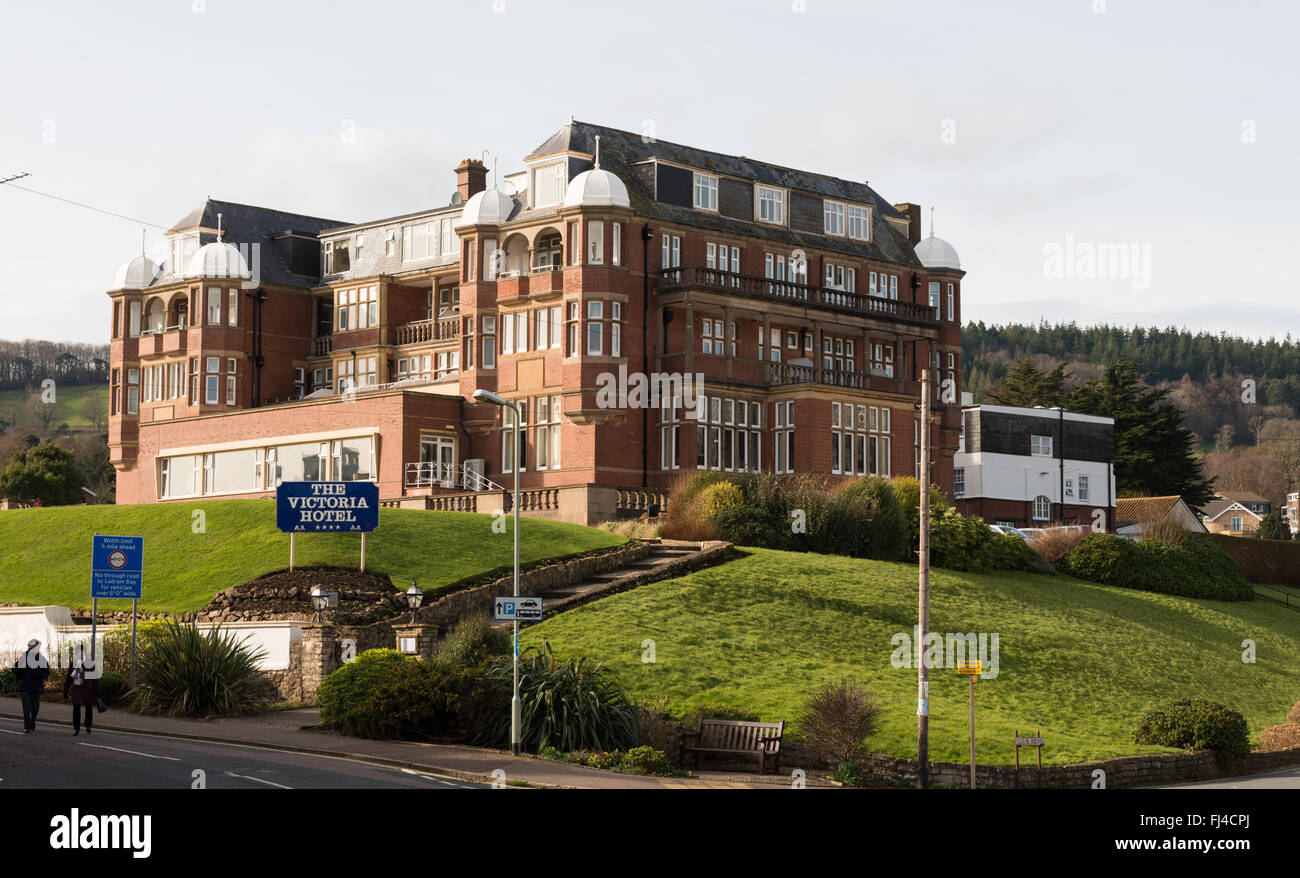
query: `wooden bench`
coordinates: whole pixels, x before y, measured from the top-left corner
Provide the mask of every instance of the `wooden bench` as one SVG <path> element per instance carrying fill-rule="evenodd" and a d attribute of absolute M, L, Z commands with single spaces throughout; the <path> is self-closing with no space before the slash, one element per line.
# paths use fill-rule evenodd
<path fill-rule="evenodd" d="M 692 754 L 698 772 L 702 754 L 739 755 L 757 756 L 760 774 L 764 773 L 765 763 L 768 757 L 773 757 L 776 773 L 780 772 L 780 752 L 784 722 L 761 722 L 708 719 L 701 717 L 696 731 L 683 733 L 679 736 L 679 767 L 683 767 L 687 755 Z"/>

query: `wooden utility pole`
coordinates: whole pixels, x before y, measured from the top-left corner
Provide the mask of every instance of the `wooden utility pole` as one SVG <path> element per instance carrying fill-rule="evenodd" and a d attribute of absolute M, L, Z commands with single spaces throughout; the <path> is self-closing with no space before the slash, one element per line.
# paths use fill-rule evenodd
<path fill-rule="evenodd" d="M 929 676 L 925 658 L 925 641 L 928 628 L 929 596 L 929 526 L 930 442 L 930 369 L 921 369 L 921 408 L 919 424 L 920 435 L 919 536 L 919 579 L 918 638 L 916 646 L 918 658 L 918 784 L 921 789 L 927 789 L 929 785 L 928 750 L 928 690 Z"/>

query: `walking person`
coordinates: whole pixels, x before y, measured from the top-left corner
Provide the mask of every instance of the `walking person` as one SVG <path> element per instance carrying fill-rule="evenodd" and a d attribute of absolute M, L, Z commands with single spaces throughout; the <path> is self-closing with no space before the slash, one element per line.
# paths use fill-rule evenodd
<path fill-rule="evenodd" d="M 32 638 L 28 644 L 28 649 L 17 661 L 14 668 L 23 711 L 25 733 L 34 732 L 40 705 L 40 696 L 44 691 L 46 679 L 49 675 L 48 663 L 39 651 L 40 641 Z"/>
<path fill-rule="evenodd" d="M 84 659 L 84 647 L 81 647 L 81 657 L 68 669 L 63 688 L 63 696 L 65 701 L 71 696 L 73 711 L 74 737 L 80 734 L 83 710 L 86 733 L 90 735 L 92 731 L 92 721 L 95 709 L 100 693 L 100 676 L 96 671 L 94 660 Z"/>

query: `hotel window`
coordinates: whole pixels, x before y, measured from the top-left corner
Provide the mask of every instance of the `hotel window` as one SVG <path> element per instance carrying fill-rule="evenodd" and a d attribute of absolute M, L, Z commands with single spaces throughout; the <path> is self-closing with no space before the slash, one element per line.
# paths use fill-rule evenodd
<path fill-rule="evenodd" d="M 604 247 L 603 223 L 598 221 L 588 221 L 587 264 L 603 264 Z"/>
<path fill-rule="evenodd" d="M 964 468 L 954 468 L 954 497 L 963 497 L 965 493 L 965 473 Z"/>
<path fill-rule="evenodd" d="M 603 315 L 603 301 L 588 301 L 587 306 L 587 355 L 602 355 L 603 345 L 602 321 Z"/>
<path fill-rule="evenodd" d="M 849 237 L 860 240 L 870 240 L 870 208 L 849 205 L 847 209 L 847 232 Z"/>
<path fill-rule="evenodd" d="M 794 401 L 774 402 L 774 414 L 775 472 L 780 473 L 794 473 L 793 461 L 794 453 Z"/>
<path fill-rule="evenodd" d="M 238 360 L 234 358 L 227 358 L 226 403 L 232 406 L 236 404 L 237 398 L 237 366 Z M 295 369 L 296 381 L 295 390 L 298 397 L 302 397 L 303 369 Z"/>
<path fill-rule="evenodd" d="M 529 312 L 525 311 L 515 313 L 514 318 L 516 325 L 516 340 L 515 353 L 525 353 L 529 348 Z"/>
<path fill-rule="evenodd" d="M 238 326 L 238 301 L 239 291 L 235 289 L 230 289 L 227 293 L 228 298 L 227 303 L 227 318 L 229 326 Z"/>
<path fill-rule="evenodd" d="M 940 283 L 936 282 L 930 282 L 929 287 L 929 305 L 934 311 L 934 316 L 936 320 L 941 319 L 940 296 Z"/>
<path fill-rule="evenodd" d="M 825 286 L 829 289 L 841 290 L 847 292 L 855 292 L 856 286 L 856 269 L 827 262 L 825 266 Z"/>
<path fill-rule="evenodd" d="M 549 347 L 550 335 L 549 330 L 550 322 L 548 309 L 544 308 L 534 311 L 535 327 L 534 334 L 537 350 L 543 350 Z"/>
<path fill-rule="evenodd" d="M 1089 476 L 1085 475 L 1080 475 L 1078 478 L 1079 486 L 1078 499 L 1081 501 L 1089 501 Z"/>
<path fill-rule="evenodd" d="M 128 369 L 127 374 L 127 406 L 126 413 L 133 415 L 138 413 L 139 405 L 139 369 Z"/>
<path fill-rule="evenodd" d="M 824 201 L 824 232 L 828 235 L 841 236 L 845 235 L 845 205 L 839 202 L 829 201 Z"/>
<path fill-rule="evenodd" d="M 197 405 L 199 401 L 199 360 L 196 356 L 189 359 L 189 373 L 190 377 L 189 396 L 189 405 Z"/>
<path fill-rule="evenodd" d="M 873 271 L 868 273 L 868 295 L 874 296 L 878 295 L 877 284 L 877 273 Z"/>
<path fill-rule="evenodd" d="M 567 356 L 577 356 L 581 354 L 580 341 L 581 337 L 580 306 L 579 302 L 569 302 L 568 307 L 568 329 L 567 333 L 568 339 L 568 349 Z"/>
<path fill-rule="evenodd" d="M 558 163 L 531 170 L 532 178 L 533 207 L 536 208 L 560 203 L 564 197 L 566 186 L 563 165 Z"/>
<path fill-rule="evenodd" d="M 723 324 L 721 320 L 715 321 L 710 318 L 705 318 L 702 323 L 701 339 L 702 337 L 702 353 L 709 354 L 715 353 L 714 328 L 716 324 L 716 353 L 720 355 L 723 351 Z"/>
<path fill-rule="evenodd" d="M 665 395 L 660 400 L 661 446 L 661 470 L 674 470 L 679 468 L 679 443 L 680 435 L 681 401 L 680 397 L 669 397 Z"/>
<path fill-rule="evenodd" d="M 111 369 L 110 392 L 110 415 L 118 415 L 121 413 L 121 374 L 120 369 Z"/>
<path fill-rule="evenodd" d="M 385 257 L 392 257 L 396 255 L 396 233 L 392 230 L 387 230 L 385 234 Z"/>
<path fill-rule="evenodd" d="M 347 240 L 326 242 L 324 252 L 324 274 L 331 274 L 345 272 L 350 269 L 349 244 Z"/>
<path fill-rule="evenodd" d="M 373 386 L 377 384 L 377 357 L 356 357 L 357 387 Z M 424 372 L 428 370 L 426 361 Z"/>
<path fill-rule="evenodd" d="M 474 282 L 476 274 L 476 261 L 474 257 L 474 241 L 471 239 L 463 242 L 463 258 L 465 279 L 469 282 Z"/>
<path fill-rule="evenodd" d="M 876 343 L 872 347 L 872 372 L 887 377 L 894 377 L 894 345 L 884 345 Z"/>
<path fill-rule="evenodd" d="M 778 189 L 761 185 L 756 187 L 756 197 L 757 203 L 756 218 L 761 222 L 784 225 L 784 211 L 785 191 Z"/>
<path fill-rule="evenodd" d="M 208 325 L 219 325 L 221 322 L 221 295 L 222 291 L 218 288 L 213 288 L 209 287 L 207 291 L 207 319 L 206 321 Z"/>
<path fill-rule="evenodd" d="M 513 407 L 502 407 L 503 420 L 502 437 L 502 473 L 514 473 L 516 457 L 516 449 L 513 441 L 515 418 L 515 413 Z M 527 428 L 528 424 L 527 399 L 517 401 L 520 408 L 520 419 L 519 440 L 517 448 L 520 472 L 526 471 Z"/>
<path fill-rule="evenodd" d="M 359 264 L 361 261 L 363 256 L 364 246 L 364 235 L 358 235 L 355 237 L 354 248 L 354 258 Z"/>
<path fill-rule="evenodd" d="M 889 298 L 893 300 L 898 300 L 898 276 L 892 274 L 889 278 Z"/>
<path fill-rule="evenodd" d="M 494 369 L 496 364 L 495 336 L 496 330 L 496 317 L 491 315 L 485 315 L 481 317 L 482 337 L 481 361 L 483 369 Z"/>
<path fill-rule="evenodd" d="M 515 319 L 513 315 L 503 315 L 501 354 L 514 354 Z"/>
<path fill-rule="evenodd" d="M 436 240 L 433 223 L 425 222 L 403 227 L 403 250 L 402 257 L 403 261 L 409 261 L 425 259 L 434 255 Z"/>
<path fill-rule="evenodd" d="M 611 335 L 611 355 L 615 357 L 621 357 L 622 313 L 622 303 L 618 302 L 611 302 L 611 323 L 610 327 Z"/>
<path fill-rule="evenodd" d="M 534 398 L 534 408 L 536 424 L 534 442 L 536 468 L 540 470 L 545 469 L 560 469 L 561 429 L 560 425 L 562 412 L 560 396 L 545 397 Z"/>
<path fill-rule="evenodd" d="M 452 217 L 443 218 L 438 221 L 440 232 L 439 236 L 441 241 L 440 253 L 444 258 L 453 257 L 457 254 L 457 249 L 453 243 L 454 235 L 452 225 Z"/>
<path fill-rule="evenodd" d="M 204 400 L 206 404 L 219 404 L 220 377 L 220 358 L 210 357 L 205 359 L 205 396 Z"/>
<path fill-rule="evenodd" d="M 1048 521 L 1050 517 L 1050 511 L 1051 505 L 1048 497 L 1040 495 L 1035 498 L 1034 504 L 1033 515 L 1034 521 Z"/>
<path fill-rule="evenodd" d="M 947 286 L 947 308 L 948 320 L 951 321 L 955 319 L 954 302 L 954 285 L 950 283 Z"/>
<path fill-rule="evenodd" d="M 680 267 L 680 255 L 681 237 L 664 234 L 662 238 L 661 259 L 661 269 L 667 270 Z M 679 275 L 674 275 L 674 279 L 678 279 Z"/>
<path fill-rule="evenodd" d="M 558 348 L 562 346 L 562 319 L 561 314 L 562 310 L 561 306 L 552 306 L 549 310 L 550 334 L 550 348 Z"/>
<path fill-rule="evenodd" d="M 1052 436 L 1031 435 L 1031 441 L 1030 452 L 1031 456 L 1052 457 Z"/>
<path fill-rule="evenodd" d="M 611 224 L 612 236 L 612 263 L 615 265 L 621 265 L 621 231 L 622 227 L 620 223 L 615 222 Z"/>
<path fill-rule="evenodd" d="M 718 177 L 696 172 L 693 176 L 693 206 L 697 209 L 716 212 L 718 208 Z"/>
<path fill-rule="evenodd" d="M 483 242 L 483 249 L 484 281 L 491 281 L 496 280 L 501 270 L 504 253 L 497 248 L 497 238 L 486 238 Z"/>
<path fill-rule="evenodd" d="M 577 265 L 581 263 L 582 246 L 581 241 L 580 230 L 581 224 L 578 222 L 570 222 L 568 225 L 568 230 L 570 245 L 570 265 Z"/>

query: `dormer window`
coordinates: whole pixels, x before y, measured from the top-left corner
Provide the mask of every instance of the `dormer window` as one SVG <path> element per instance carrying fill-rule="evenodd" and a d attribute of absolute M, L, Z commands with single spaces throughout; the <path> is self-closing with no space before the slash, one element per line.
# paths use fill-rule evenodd
<path fill-rule="evenodd" d="M 189 259 L 198 249 L 198 235 L 176 235 L 171 238 L 171 255 L 169 268 L 172 274 L 180 274 L 188 263 Z"/>
<path fill-rule="evenodd" d="M 564 199 L 566 183 L 563 163 L 557 163 L 533 169 L 531 175 L 532 207 L 537 208 L 555 205 L 561 203 Z"/>
<path fill-rule="evenodd" d="M 348 271 L 350 267 L 349 241 L 346 239 L 326 243 L 324 253 L 324 273 L 328 275 Z"/>
<path fill-rule="evenodd" d="M 759 185 L 756 189 L 756 217 L 759 222 L 781 225 L 785 225 L 785 191 L 777 188 Z"/>
<path fill-rule="evenodd" d="M 824 232 L 828 235 L 841 236 L 845 235 L 845 204 L 828 200 L 824 202 Z"/>
<path fill-rule="evenodd" d="M 850 238 L 866 241 L 870 240 L 870 208 L 850 204 L 847 208 L 847 231 Z"/>
<path fill-rule="evenodd" d="M 696 209 L 714 212 L 718 211 L 718 177 L 696 172 L 693 176 L 693 205 Z"/>

